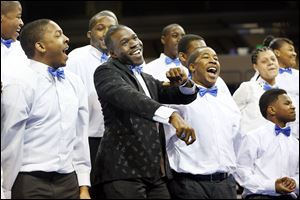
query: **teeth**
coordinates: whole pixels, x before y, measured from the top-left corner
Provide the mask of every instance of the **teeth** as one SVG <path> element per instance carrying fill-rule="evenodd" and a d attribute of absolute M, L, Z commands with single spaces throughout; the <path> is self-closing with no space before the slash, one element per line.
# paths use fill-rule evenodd
<path fill-rule="evenodd" d="M 210 67 L 206 70 L 209 72 L 215 73 L 217 70 L 215 67 Z"/>
<path fill-rule="evenodd" d="M 139 50 L 134 51 L 132 54 L 135 55 L 140 54 L 141 51 Z"/>

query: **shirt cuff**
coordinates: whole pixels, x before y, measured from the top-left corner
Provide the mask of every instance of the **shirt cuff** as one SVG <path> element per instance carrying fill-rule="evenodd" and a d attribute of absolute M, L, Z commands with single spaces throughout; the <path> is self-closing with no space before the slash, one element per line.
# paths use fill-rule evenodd
<path fill-rule="evenodd" d="M 89 186 L 89 187 L 91 186 L 90 181 L 90 174 L 88 173 L 79 173 L 78 175 L 77 173 L 78 182 L 79 186 Z"/>
<path fill-rule="evenodd" d="M 169 119 L 173 112 L 177 111 L 176 110 L 165 106 L 160 106 L 155 112 L 154 117 L 153 115 L 153 120 L 164 124 L 169 124 Z"/>
<path fill-rule="evenodd" d="M 275 181 L 277 180 L 266 180 L 264 184 L 265 186 L 265 190 L 269 192 L 273 192 L 276 193 L 275 185 Z"/>
<path fill-rule="evenodd" d="M 191 79 L 187 79 L 187 80 L 183 85 L 179 86 L 179 90 L 180 90 L 182 94 L 189 95 L 195 94 L 196 89 L 196 85 L 194 83 Z M 185 87 L 186 85 L 189 81 L 193 84 L 193 87 L 189 88 L 191 87 Z"/>

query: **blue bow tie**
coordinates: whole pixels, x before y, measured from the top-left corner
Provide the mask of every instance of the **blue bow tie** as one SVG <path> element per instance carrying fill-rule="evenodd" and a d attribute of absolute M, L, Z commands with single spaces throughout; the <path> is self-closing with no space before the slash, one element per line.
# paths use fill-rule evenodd
<path fill-rule="evenodd" d="M 8 48 L 10 48 L 12 42 L 15 42 L 11 39 L 5 40 L 1 38 L 1 43 L 3 44 Z"/>
<path fill-rule="evenodd" d="M 292 70 L 289 66 L 288 68 L 279 68 L 279 73 L 281 74 L 285 72 L 291 74 L 292 74 Z"/>
<path fill-rule="evenodd" d="M 200 87 L 199 88 L 199 94 L 202 98 L 206 93 L 209 93 L 214 96 L 217 96 L 218 89 L 215 85 L 214 87 L 207 89 Z"/>
<path fill-rule="evenodd" d="M 168 57 L 165 58 L 165 63 L 168 65 L 172 63 L 173 63 L 177 66 L 181 65 L 180 64 L 180 60 L 178 58 L 172 59 Z"/>
<path fill-rule="evenodd" d="M 100 62 L 102 63 L 107 61 L 108 59 L 108 55 L 106 53 L 102 53 L 101 57 L 100 58 Z"/>
<path fill-rule="evenodd" d="M 282 133 L 288 137 L 289 135 L 290 137 L 291 128 L 289 126 L 285 128 L 282 128 L 277 125 L 275 125 L 275 131 L 276 135 L 280 135 L 278 134 Z"/>
<path fill-rule="evenodd" d="M 266 82 L 263 86 L 263 89 L 266 91 L 272 89 L 272 87 L 268 84 Z"/>
<path fill-rule="evenodd" d="M 139 66 L 130 66 L 130 69 L 132 73 L 137 72 L 139 74 L 141 74 L 143 71 L 143 66 L 141 65 L 137 65 Z"/>
<path fill-rule="evenodd" d="M 65 79 L 64 69 L 60 68 L 56 69 L 51 67 L 48 67 L 48 71 L 53 77 L 57 77 L 58 79 L 63 78 L 61 79 Z"/>

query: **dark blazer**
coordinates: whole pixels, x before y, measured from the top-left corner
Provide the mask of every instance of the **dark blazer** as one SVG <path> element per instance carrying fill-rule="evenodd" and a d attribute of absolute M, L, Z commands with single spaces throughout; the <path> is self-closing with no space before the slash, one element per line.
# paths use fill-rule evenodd
<path fill-rule="evenodd" d="M 151 95 L 152 99 L 146 96 L 142 88 L 135 77 L 129 69 L 129 67 L 121 63 L 116 59 L 110 58 L 108 61 L 97 68 L 94 74 L 94 81 L 96 89 L 103 111 L 105 126 L 105 132 L 98 150 L 95 163 L 96 183 L 122 179 L 149 177 L 155 177 L 159 172 L 161 155 L 165 150 L 161 143 L 162 138 L 159 136 L 157 124 L 153 119 L 154 113 L 161 105 L 160 103 L 172 104 L 186 104 L 191 102 L 196 98 L 196 94 L 192 95 L 184 95 L 179 91 L 178 87 L 169 87 L 163 86 L 161 82 L 155 79 L 150 75 L 142 73 L 143 78 Z"/>

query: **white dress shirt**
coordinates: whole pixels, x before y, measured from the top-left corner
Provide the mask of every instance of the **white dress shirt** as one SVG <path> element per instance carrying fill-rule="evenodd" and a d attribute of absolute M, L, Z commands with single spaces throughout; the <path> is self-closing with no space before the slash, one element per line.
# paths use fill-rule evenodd
<path fill-rule="evenodd" d="M 260 76 L 256 81 L 249 81 L 241 83 L 240 87 L 237 89 L 233 95 L 233 98 L 238 106 L 241 112 L 242 117 L 241 118 L 240 131 L 242 135 L 266 123 L 267 121 L 262 115 L 260 111 L 259 104 L 259 100 L 261 96 L 265 91 L 262 86 L 266 83 Z M 271 87 L 276 87 L 275 85 Z"/>
<path fill-rule="evenodd" d="M 179 67 L 184 70 L 187 75 L 189 74 L 188 69 L 182 65 L 181 64 L 177 66 L 176 65 L 175 63 L 166 64 L 165 59 L 168 57 L 163 53 L 161 53 L 160 57 L 146 64 L 143 70 L 144 72 L 149 74 L 153 76 L 154 78 L 159 80 L 162 81 L 169 82 L 169 80 L 166 76 L 166 72 L 173 68 Z"/>
<path fill-rule="evenodd" d="M 1 72 L 3 72 L 5 70 L 16 66 L 17 67 L 16 70 L 21 70 L 19 69 L 23 68 L 29 64 L 29 60 L 25 54 L 21 46 L 19 41 L 18 40 L 16 41 L 11 43 L 11 44 L 10 48 L 8 48 L 3 44 L 1 42 Z"/>
<path fill-rule="evenodd" d="M 155 121 L 166 124 L 169 124 L 169 118 L 173 112 L 177 111 L 175 109 L 169 108 L 165 106 L 160 106 L 156 111 L 154 114 L 153 119 Z M 149 91 L 143 78 L 140 74 L 135 71 L 133 71 L 134 76 L 135 76 L 142 87 L 147 97 L 151 98 L 151 96 Z M 190 95 L 195 93 L 196 88 L 195 84 L 192 88 L 185 87 L 185 84 L 181 85 L 183 86 L 179 86 L 179 90 L 180 90 L 182 94 Z"/>
<path fill-rule="evenodd" d="M 288 137 L 281 133 L 276 136 L 275 129 L 275 124 L 269 121 L 266 124 L 244 135 L 237 155 L 237 170 L 235 175 L 234 175 L 239 184 L 244 188 L 243 197 L 244 197 L 250 194 L 259 194 L 276 196 L 280 195 L 275 190 L 275 180 L 286 176 L 292 178 L 296 181 L 296 192 L 299 196 L 299 141 L 294 137 L 290 136 Z"/>
<path fill-rule="evenodd" d="M 170 126 L 164 126 L 165 130 L 167 150 L 171 168 L 177 172 L 206 175 L 215 173 L 216 172 L 224 172 L 233 173 L 236 167 L 235 144 L 238 137 L 238 133 L 240 120 L 240 112 L 231 95 L 226 92 L 227 91 L 218 90 L 217 97 L 213 96 L 207 92 L 202 98 L 198 93 L 196 100 L 187 105 L 170 105 L 171 107 L 176 109 L 190 125 L 194 128 L 196 135 L 196 141 L 191 145 L 187 146 L 184 141 L 180 140 L 176 135 L 175 129 Z"/>
<path fill-rule="evenodd" d="M 5 198 L 3 190 L 3 174 L 2 165 L 1 168 L 1 199 L 5 199 Z"/>
<path fill-rule="evenodd" d="M 67 173 L 76 172 L 79 185 L 90 185 L 90 160 L 88 138 L 88 110 L 87 95 L 82 82 L 79 77 L 72 73 L 65 70 L 65 79 L 59 80 L 51 76 L 47 70 L 48 66 L 42 63 L 31 60 L 28 71 L 20 77 L 6 82 L 3 88 L 1 103 L 1 150 L 2 166 L 4 174 L 3 184 L 5 192 L 9 194 L 12 186 L 19 171 L 24 172 L 37 171 Z"/>
<path fill-rule="evenodd" d="M 285 72 L 281 74 L 279 73 L 277 77 L 276 78 L 276 82 L 279 87 L 285 90 L 286 90 L 290 97 L 294 100 L 293 103 L 296 108 L 296 120 L 295 122 L 290 124 L 293 134 L 296 138 L 299 138 L 299 93 L 299 70 L 292 68 L 291 67 L 292 73 L 292 74 L 287 73 Z"/>
<path fill-rule="evenodd" d="M 250 131 L 255 129 L 260 126 L 264 125 L 267 121 L 262 115 L 260 111 L 259 104 L 259 100 L 261 96 L 265 91 L 263 88 L 265 83 L 267 82 L 260 77 L 256 80 L 257 81 L 252 80 L 245 82 L 243 82 L 233 95 L 233 97 L 238 106 L 240 110 L 242 115 L 241 122 L 240 126 L 242 135 Z M 297 130 L 295 129 L 293 124 L 297 122 L 290 122 L 289 124 L 291 127 L 293 135 L 295 135 Z M 295 105 L 295 101 L 293 97 L 287 92 L 287 93 L 293 102 L 294 106 Z M 276 83 L 276 84 L 270 87 L 275 88 L 279 88 L 277 82 Z"/>
<path fill-rule="evenodd" d="M 104 121 L 101 104 L 100 104 L 97 93 L 95 89 L 94 82 L 94 73 L 96 69 L 102 64 L 101 60 L 102 52 L 90 45 L 86 45 L 86 46 L 75 49 L 69 53 L 67 63 L 66 69 L 67 69 L 78 75 L 82 80 L 86 88 L 88 95 L 89 117 L 89 137 L 102 137 L 104 133 Z"/>

